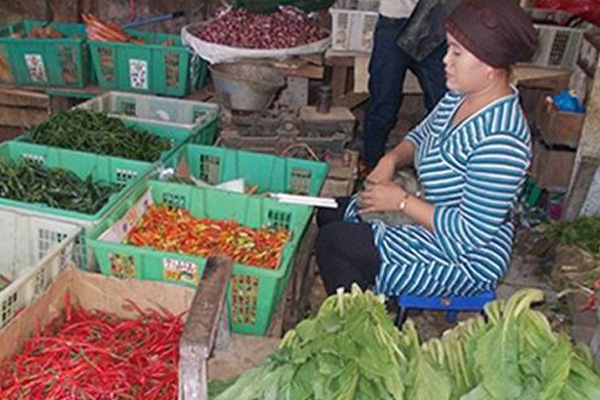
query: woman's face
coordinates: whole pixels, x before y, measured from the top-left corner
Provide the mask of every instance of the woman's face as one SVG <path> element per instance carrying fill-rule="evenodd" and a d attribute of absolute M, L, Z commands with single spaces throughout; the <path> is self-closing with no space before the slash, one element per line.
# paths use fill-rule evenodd
<path fill-rule="evenodd" d="M 447 33 L 448 50 L 444 60 L 447 86 L 450 90 L 454 90 L 469 93 L 476 92 L 484 88 L 489 81 L 490 74 L 494 69 L 480 60 L 470 52 L 449 33 Z"/>

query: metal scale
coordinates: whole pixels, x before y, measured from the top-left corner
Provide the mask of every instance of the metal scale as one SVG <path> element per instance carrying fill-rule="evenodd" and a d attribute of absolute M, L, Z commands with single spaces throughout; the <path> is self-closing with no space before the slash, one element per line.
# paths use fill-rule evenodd
<path fill-rule="evenodd" d="M 331 89 L 326 86 L 320 87 L 317 106 L 305 105 L 307 98 L 298 102 L 299 95 L 292 93 L 294 85 L 274 68 L 250 63 L 214 64 L 211 69 L 218 100 L 222 106 L 222 110 L 219 143 L 229 148 L 278 154 L 282 156 L 314 159 L 328 162 L 331 167 L 323 192 L 323 196 L 343 196 L 352 193 L 357 175 L 358 155 L 354 152 L 345 149 L 354 137 L 356 119 L 347 107 L 332 107 Z"/>

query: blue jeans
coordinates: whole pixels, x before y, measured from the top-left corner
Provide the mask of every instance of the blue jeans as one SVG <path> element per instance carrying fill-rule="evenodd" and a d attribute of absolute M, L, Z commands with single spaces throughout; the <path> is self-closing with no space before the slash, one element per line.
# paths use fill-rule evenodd
<path fill-rule="evenodd" d="M 396 124 L 398 112 L 401 106 L 403 98 L 403 86 L 407 70 L 411 71 L 415 74 L 424 93 L 425 106 L 430 112 L 447 91 L 443 61 L 447 47 L 445 43 L 437 48 L 422 61 L 415 60 L 398 46 L 397 40 L 408 20 L 387 18 L 380 15 L 376 27 L 374 35 L 374 45 L 369 66 L 370 77 L 369 82 L 370 101 L 367 105 L 363 128 L 364 136 L 364 161 L 370 169 L 375 166 L 384 153 L 389 134 Z"/>

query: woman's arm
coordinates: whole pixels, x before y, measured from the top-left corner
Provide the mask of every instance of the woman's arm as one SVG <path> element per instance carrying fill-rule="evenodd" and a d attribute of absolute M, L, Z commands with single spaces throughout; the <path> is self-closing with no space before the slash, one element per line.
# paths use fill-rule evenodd
<path fill-rule="evenodd" d="M 411 164 L 414 158 L 416 147 L 412 141 L 404 139 L 392 150 L 384 155 L 379 161 L 376 166 L 367 177 L 366 180 L 369 183 L 378 183 L 392 180 L 397 167 L 405 167 Z"/>
<path fill-rule="evenodd" d="M 390 181 L 367 185 L 366 189 L 360 194 L 360 203 L 362 207 L 359 213 L 364 214 L 381 211 L 391 211 L 395 210 L 400 211 L 409 216 L 416 222 L 432 232 L 434 231 L 434 218 L 435 206 L 408 193 L 401 187 Z"/>
<path fill-rule="evenodd" d="M 407 194 L 405 190 L 391 182 L 384 182 L 367 186 L 360 199 L 363 213 L 398 210 L 403 212 L 420 224 L 437 235 L 445 246 L 452 247 L 455 242 L 472 243 L 486 243 L 495 233 L 497 228 L 505 219 L 511 209 L 525 176 L 530 156 L 529 150 L 526 145 L 510 134 L 498 133 L 484 140 L 470 156 L 467 165 L 466 181 L 461 202 L 455 205 L 435 206 L 422 200 Z"/>

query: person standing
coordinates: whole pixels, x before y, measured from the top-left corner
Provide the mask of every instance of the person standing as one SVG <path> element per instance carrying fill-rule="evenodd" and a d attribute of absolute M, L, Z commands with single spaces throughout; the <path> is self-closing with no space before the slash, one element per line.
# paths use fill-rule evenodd
<path fill-rule="evenodd" d="M 368 170 L 372 169 L 383 155 L 390 132 L 396 124 L 398 112 L 403 102 L 403 86 L 408 69 L 416 76 L 423 91 L 425 107 L 430 112 L 447 90 L 445 80 L 443 60 L 446 50 L 443 21 L 459 0 L 381 0 L 379 9 L 380 15 L 374 32 L 374 45 L 369 66 L 369 86 L 370 100 L 367 106 L 363 126 L 364 138 L 363 162 Z"/>

